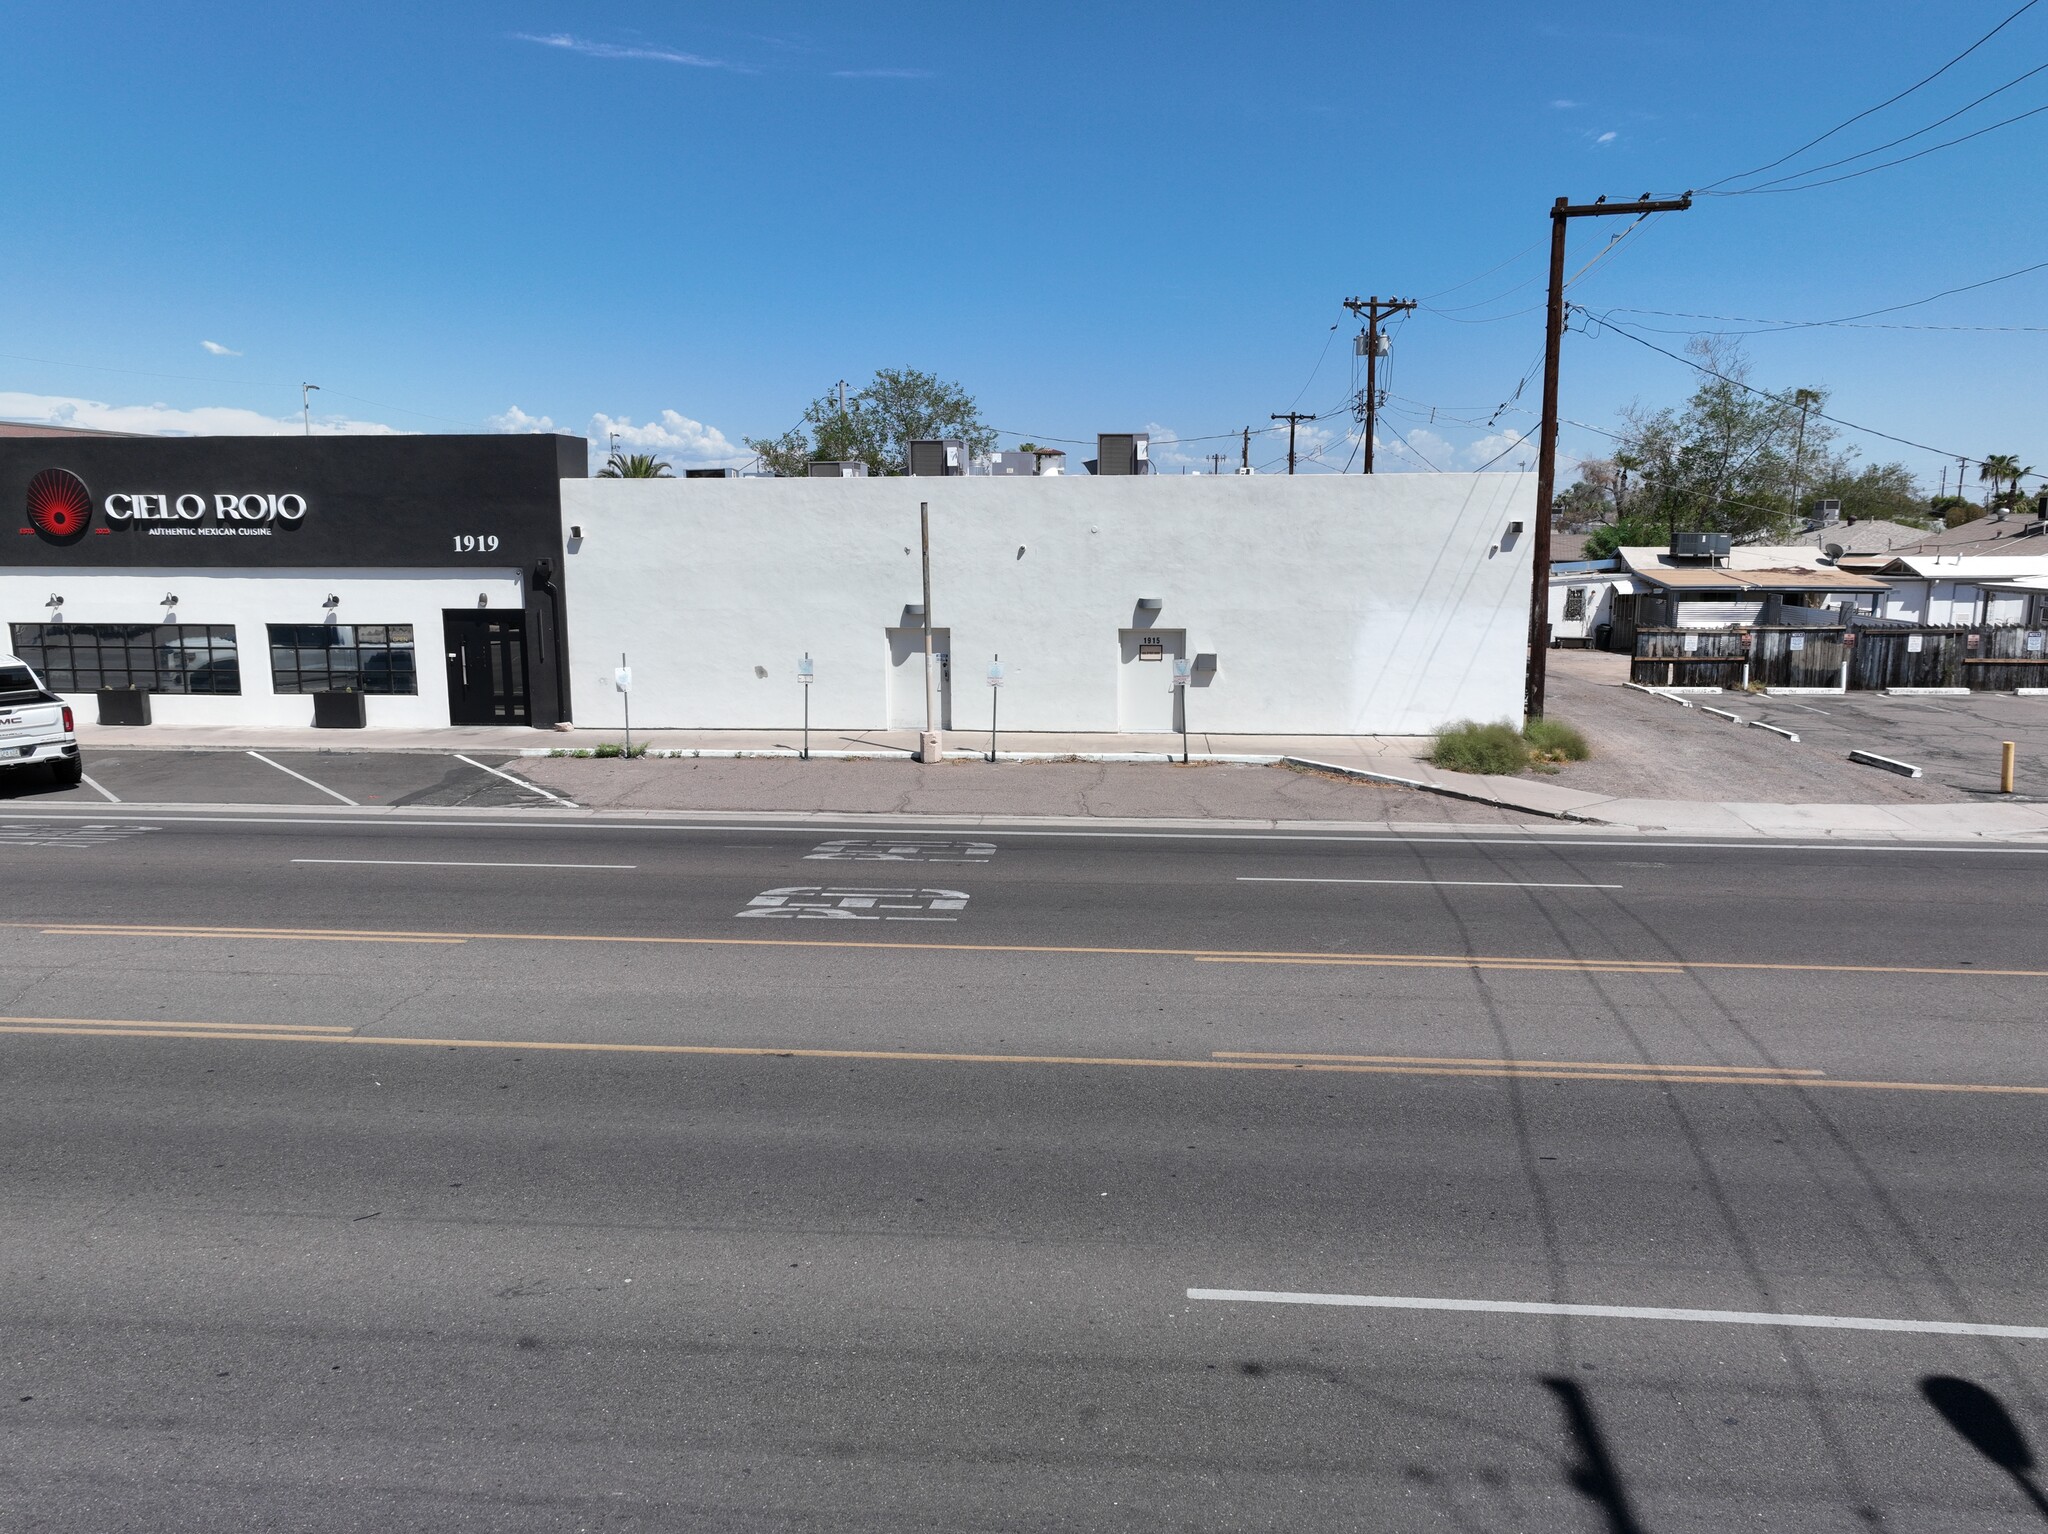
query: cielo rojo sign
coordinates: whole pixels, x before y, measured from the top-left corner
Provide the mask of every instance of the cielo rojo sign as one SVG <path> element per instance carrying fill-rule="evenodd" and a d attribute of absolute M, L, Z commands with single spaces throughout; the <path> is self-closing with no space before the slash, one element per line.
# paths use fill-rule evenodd
<path fill-rule="evenodd" d="M 159 524 L 148 531 L 196 534 L 269 533 L 269 524 L 295 525 L 308 514 L 308 497 L 296 492 L 175 493 L 167 491 L 125 491 L 106 494 L 99 503 L 108 524 Z M 31 529 L 48 541 L 70 544 L 91 529 L 95 501 L 83 478 L 67 469 L 49 468 L 36 473 L 27 486 L 25 510 Z"/>

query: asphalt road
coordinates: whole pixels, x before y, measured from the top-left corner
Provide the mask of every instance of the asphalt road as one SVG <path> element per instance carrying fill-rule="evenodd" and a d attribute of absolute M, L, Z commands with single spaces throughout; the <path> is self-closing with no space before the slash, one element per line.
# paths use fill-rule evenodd
<path fill-rule="evenodd" d="M 73 802 L 0 814 L 8 893 L 0 913 L 0 1410 L 8 1415 L 0 1522 L 21 1529 L 886 1529 L 2021 1530 L 2048 1520 L 2025 1459 L 2048 1426 L 2041 1336 L 1937 1328 L 2048 1328 L 2042 1225 L 2048 964 L 2036 939 L 2048 849 L 1676 844 L 1650 838 L 952 833 L 479 816 L 353 820 L 346 810 L 144 814 Z M 1754 1313 L 1825 1318 L 1829 1325 L 1747 1324 Z M 1427 1304 L 1304 1304 L 1302 1294 Z"/>

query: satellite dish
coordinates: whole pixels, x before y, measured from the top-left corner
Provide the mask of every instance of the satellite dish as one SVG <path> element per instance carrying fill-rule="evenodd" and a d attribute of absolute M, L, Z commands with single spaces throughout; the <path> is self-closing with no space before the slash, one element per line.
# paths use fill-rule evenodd
<path fill-rule="evenodd" d="M 1823 544 L 1822 553 L 1831 560 L 1839 560 L 1843 555 L 1845 551 L 1841 544 L 1833 542 Z"/>

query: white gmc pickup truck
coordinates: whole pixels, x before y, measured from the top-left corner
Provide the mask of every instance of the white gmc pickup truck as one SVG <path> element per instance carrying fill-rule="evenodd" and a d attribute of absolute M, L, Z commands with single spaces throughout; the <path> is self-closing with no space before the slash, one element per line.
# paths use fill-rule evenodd
<path fill-rule="evenodd" d="M 59 784 L 76 785 L 83 779 L 83 764 L 76 737 L 73 710 L 45 687 L 31 668 L 16 657 L 0 655 L 0 768 L 18 768 L 47 764 Z"/>

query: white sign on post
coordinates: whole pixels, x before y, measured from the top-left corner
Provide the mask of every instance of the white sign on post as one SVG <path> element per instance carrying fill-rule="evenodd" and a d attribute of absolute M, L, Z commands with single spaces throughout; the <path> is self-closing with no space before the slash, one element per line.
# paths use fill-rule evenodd
<path fill-rule="evenodd" d="M 999 688 L 1003 685 L 1004 669 L 1000 662 L 992 662 L 987 671 L 987 682 L 993 688 Z"/>
<path fill-rule="evenodd" d="M 1807 636 L 1795 634 L 1789 638 L 1789 649 L 1795 651 L 1804 650 Z"/>
<path fill-rule="evenodd" d="M 2025 647 L 2028 652 L 2037 654 L 2042 652 L 2044 648 L 2044 634 L 2040 631 L 2027 631 L 2025 638 Z"/>
<path fill-rule="evenodd" d="M 1923 649 L 1923 635 L 1913 634 L 1908 636 L 1906 649 L 1910 653 L 1920 653 Z"/>
<path fill-rule="evenodd" d="M 1173 665 L 1175 685 L 1180 686 L 1185 686 L 1189 680 L 1190 672 L 1190 663 L 1185 657 L 1176 657 Z"/>
<path fill-rule="evenodd" d="M 800 659 L 797 670 L 797 674 L 800 685 L 809 686 L 814 680 L 814 671 L 812 659 L 807 652 Z"/>
<path fill-rule="evenodd" d="M 631 692 L 632 676 L 630 667 L 626 666 L 615 667 L 614 679 L 616 690 L 622 694 Z"/>

